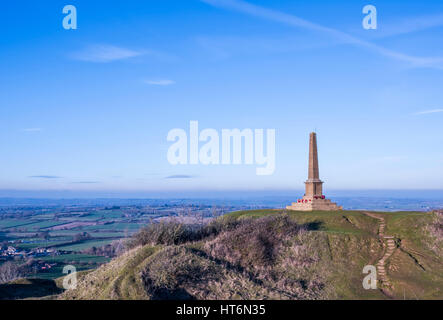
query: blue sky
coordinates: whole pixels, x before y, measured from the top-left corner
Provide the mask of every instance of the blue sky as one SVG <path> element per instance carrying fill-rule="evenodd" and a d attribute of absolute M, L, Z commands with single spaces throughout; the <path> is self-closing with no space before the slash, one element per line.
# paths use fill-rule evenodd
<path fill-rule="evenodd" d="M 188 190 L 278 190 L 302 189 L 307 173 L 308 132 L 317 129 L 321 176 L 326 182 L 325 189 L 443 189 L 443 3 L 439 1 L 257 1 L 190 0 L 110 1 L 28 1 L 19 0 L 0 4 L 0 190 L 56 190 L 140 192 Z M 202 129 L 260 128 L 276 130 L 276 172 L 270 176 L 255 176 L 255 166 L 171 166 L 166 157 L 170 143 L 165 139 L 170 129 L 177 128 L 188 130 L 190 120 L 198 120 Z M 362 8 L 368 4 L 376 5 L 378 13 L 378 30 L 362 29 Z M 77 6 L 78 30 L 64 30 L 62 8 L 68 4 Z"/>

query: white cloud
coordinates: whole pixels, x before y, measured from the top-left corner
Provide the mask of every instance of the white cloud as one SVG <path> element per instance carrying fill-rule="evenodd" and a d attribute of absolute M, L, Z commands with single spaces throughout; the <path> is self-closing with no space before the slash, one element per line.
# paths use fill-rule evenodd
<path fill-rule="evenodd" d="M 120 60 L 123 60 L 139 56 L 146 54 L 143 52 L 110 45 L 93 45 L 86 48 L 71 55 L 72 58 L 76 60 L 89 62 L 102 63 L 107 63 Z"/>
<path fill-rule="evenodd" d="M 164 79 L 162 80 L 145 80 L 145 83 L 150 85 L 163 86 L 169 86 L 175 84 L 175 81 L 171 80 Z"/>
<path fill-rule="evenodd" d="M 309 30 L 325 34 L 340 41 L 342 43 L 363 47 L 375 52 L 381 55 L 409 63 L 416 67 L 431 67 L 443 69 L 443 58 L 439 58 L 418 57 L 409 55 L 388 49 L 367 41 L 358 38 L 344 32 L 317 24 L 293 15 L 259 6 L 240 0 L 200 0 L 210 5 L 217 7 L 222 7 L 241 12 L 249 15 L 295 27 Z"/>
<path fill-rule="evenodd" d="M 443 112 L 443 109 L 433 109 L 431 110 L 427 110 L 415 113 L 413 114 L 416 115 L 421 115 L 430 114 Z"/>

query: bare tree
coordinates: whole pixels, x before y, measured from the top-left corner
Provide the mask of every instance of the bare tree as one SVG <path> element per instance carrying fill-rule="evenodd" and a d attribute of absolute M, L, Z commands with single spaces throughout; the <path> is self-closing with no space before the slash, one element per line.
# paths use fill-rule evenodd
<path fill-rule="evenodd" d="M 23 277 L 23 276 L 18 265 L 14 263 L 10 262 L 3 263 L 5 264 L 0 265 L 0 284 L 6 283 Z"/>
<path fill-rule="evenodd" d="M 116 256 L 120 256 L 121 254 L 125 252 L 126 248 L 125 241 L 123 239 L 119 239 L 119 240 L 114 241 L 113 240 L 112 245 L 115 249 L 114 248 L 115 254 Z"/>

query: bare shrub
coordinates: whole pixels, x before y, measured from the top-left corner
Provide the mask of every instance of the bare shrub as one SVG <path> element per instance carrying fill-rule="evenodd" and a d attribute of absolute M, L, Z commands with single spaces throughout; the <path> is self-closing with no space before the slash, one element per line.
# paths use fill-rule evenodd
<path fill-rule="evenodd" d="M 159 223 L 154 223 L 147 226 L 142 229 L 137 233 L 133 237 L 128 243 L 129 249 L 140 245 L 177 245 L 181 243 L 186 242 L 186 239 L 191 235 L 188 229 L 185 225 L 175 222 L 163 222 Z"/>
<path fill-rule="evenodd" d="M 111 245 L 113 248 L 114 255 L 118 257 L 119 256 L 121 256 L 124 252 L 125 254 L 126 248 L 126 242 L 124 239 L 120 239 L 112 242 Z"/>
<path fill-rule="evenodd" d="M 431 240 L 429 244 L 430 249 L 437 253 L 439 256 L 443 255 L 443 211 L 439 210 L 441 211 L 437 211 L 433 212 L 433 217 L 432 221 L 426 228 L 431 238 Z"/>
<path fill-rule="evenodd" d="M 74 235 L 73 240 L 73 242 L 79 242 L 91 239 L 91 235 L 89 233 L 85 232 L 81 233 L 79 233 Z"/>
<path fill-rule="evenodd" d="M 275 259 L 279 248 L 282 244 L 282 241 L 297 234 L 302 228 L 294 221 L 285 215 L 278 215 L 261 218 L 254 218 L 242 219 L 232 228 L 222 229 L 221 233 L 212 241 L 206 243 L 205 248 L 210 255 L 227 261 L 234 264 L 238 264 L 243 267 L 250 269 L 253 268 L 271 266 L 275 263 Z"/>
<path fill-rule="evenodd" d="M 119 256 L 123 253 L 124 253 L 126 248 L 125 245 L 125 241 L 122 239 L 118 239 L 120 240 L 116 240 L 109 244 L 99 247 L 94 247 L 83 250 L 82 253 L 92 255 L 110 257 L 115 257 Z"/>
<path fill-rule="evenodd" d="M 208 255 L 221 261 L 225 261 L 234 266 L 238 266 L 242 270 L 247 272 L 251 280 L 284 299 L 302 299 L 325 298 L 330 294 L 326 287 L 327 279 L 330 273 L 328 269 L 328 259 L 324 244 L 325 242 L 324 235 L 307 231 L 304 225 L 299 225 L 287 215 L 276 215 L 262 218 L 243 219 L 237 227 L 228 231 L 223 231 L 211 241 L 206 242 L 204 248 Z"/>
<path fill-rule="evenodd" d="M 214 236 L 218 234 L 222 231 L 231 230 L 235 228 L 240 223 L 234 218 L 225 218 L 218 220 L 218 219 L 208 224 L 191 225 L 181 223 L 177 221 L 165 221 L 158 223 L 152 223 L 142 229 L 137 233 L 128 241 L 127 246 L 130 249 L 142 245 L 179 245 L 189 242 L 198 241 L 208 237 Z"/>
<path fill-rule="evenodd" d="M 193 297 L 186 291 L 183 288 L 188 285 L 193 285 L 208 279 L 217 277 L 217 271 L 214 265 L 209 261 L 195 255 L 188 249 L 184 247 L 168 247 L 156 254 L 156 255 L 146 267 L 142 274 L 142 277 L 146 292 L 154 299 L 192 299 Z"/>
<path fill-rule="evenodd" d="M 201 228 L 202 239 L 203 238 L 212 236 L 216 236 L 222 232 L 233 230 L 239 226 L 242 222 L 242 221 L 234 217 L 230 216 L 226 216 L 221 218 L 213 220 L 213 221 L 206 225 Z"/>
<path fill-rule="evenodd" d="M 191 227 L 172 222 L 150 225 L 136 235 L 132 245 L 162 245 L 166 246 L 149 259 L 141 274 L 146 293 L 153 299 L 216 299 L 220 298 L 229 299 L 247 298 L 252 299 L 304 299 L 327 298 L 330 290 L 326 285 L 329 274 L 327 249 L 325 236 L 318 233 L 307 231 L 306 225 L 299 225 L 287 215 L 278 214 L 261 218 L 235 218 L 227 217 L 215 220 L 210 224 L 197 227 Z M 187 245 L 188 242 L 202 240 L 206 241 Z"/>
<path fill-rule="evenodd" d="M 1 265 L 0 266 L 0 284 L 4 284 L 23 277 L 22 273 L 19 266 L 16 264 L 11 262 L 7 262 Z"/>

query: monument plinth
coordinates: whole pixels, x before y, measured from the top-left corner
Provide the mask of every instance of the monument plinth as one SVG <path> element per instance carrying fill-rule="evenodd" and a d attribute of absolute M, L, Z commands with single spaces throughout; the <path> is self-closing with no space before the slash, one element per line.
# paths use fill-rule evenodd
<path fill-rule="evenodd" d="M 309 158 L 308 179 L 305 183 L 305 193 L 304 197 L 296 202 L 292 203 L 292 205 L 287 207 L 288 210 L 303 211 L 311 211 L 315 210 L 328 211 L 333 211 L 342 210 L 343 208 L 325 197 L 322 190 L 323 184 L 319 177 L 319 170 L 318 157 L 316 133 L 311 133 L 310 135 Z"/>

